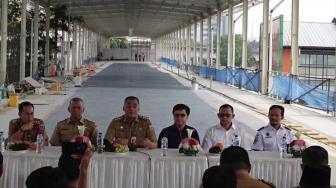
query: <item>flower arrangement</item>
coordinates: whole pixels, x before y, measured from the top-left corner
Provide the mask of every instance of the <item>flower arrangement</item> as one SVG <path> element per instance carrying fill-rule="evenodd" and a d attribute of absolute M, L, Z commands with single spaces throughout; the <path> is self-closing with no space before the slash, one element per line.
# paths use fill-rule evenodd
<path fill-rule="evenodd" d="M 183 139 L 179 145 L 179 153 L 182 153 L 187 156 L 196 156 L 202 149 L 199 143 L 196 139 L 192 138 L 191 137 L 193 130 L 194 129 L 187 129 L 188 134 L 188 138 Z"/>
<path fill-rule="evenodd" d="M 302 154 L 305 149 L 306 149 L 306 145 L 304 140 L 293 140 L 289 145 L 289 152 L 294 156 L 292 157 L 298 158 L 302 157 Z"/>

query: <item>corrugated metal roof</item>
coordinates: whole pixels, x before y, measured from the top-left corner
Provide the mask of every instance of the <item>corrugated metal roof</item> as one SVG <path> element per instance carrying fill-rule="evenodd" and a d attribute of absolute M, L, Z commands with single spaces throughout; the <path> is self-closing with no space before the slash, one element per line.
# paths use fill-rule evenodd
<path fill-rule="evenodd" d="M 332 23 L 320 23 L 304 22 L 300 22 L 299 25 L 299 46 L 302 47 L 325 47 L 323 48 L 330 47 L 335 48 L 336 46 L 336 25 Z M 284 24 L 284 46 L 291 46 L 291 22 L 285 21 Z"/>

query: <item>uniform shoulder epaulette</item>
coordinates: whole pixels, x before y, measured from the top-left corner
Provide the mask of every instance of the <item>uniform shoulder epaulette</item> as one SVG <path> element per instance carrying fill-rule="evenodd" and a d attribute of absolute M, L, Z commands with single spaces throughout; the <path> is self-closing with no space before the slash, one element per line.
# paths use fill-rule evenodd
<path fill-rule="evenodd" d="M 58 124 L 66 123 L 69 119 L 70 118 L 65 118 L 67 119 L 62 120 L 57 123 Z"/>
<path fill-rule="evenodd" d="M 256 131 L 260 131 L 264 129 L 266 127 L 261 127 L 261 128 Z"/>
<path fill-rule="evenodd" d="M 84 121 L 88 123 L 86 124 L 94 124 L 96 123 L 92 121 L 85 118 Z"/>
<path fill-rule="evenodd" d="M 119 116 L 121 117 L 117 117 L 112 120 L 113 121 L 119 121 L 124 119 L 124 116 Z"/>
<path fill-rule="evenodd" d="M 10 124 L 14 124 L 18 122 L 19 122 L 19 118 L 14 119 L 10 120 L 9 124 L 10 122 Z"/>
<path fill-rule="evenodd" d="M 139 115 L 139 118 L 142 119 L 146 120 L 150 120 L 150 118 L 146 116 Z"/>
<path fill-rule="evenodd" d="M 284 127 L 284 128 L 290 131 L 291 131 L 291 129 L 285 126 Z"/>

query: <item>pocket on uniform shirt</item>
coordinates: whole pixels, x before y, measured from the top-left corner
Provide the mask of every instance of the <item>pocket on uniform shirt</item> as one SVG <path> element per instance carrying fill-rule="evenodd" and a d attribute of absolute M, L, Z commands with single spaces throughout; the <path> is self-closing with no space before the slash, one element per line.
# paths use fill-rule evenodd
<path fill-rule="evenodd" d="M 116 133 L 116 137 L 119 138 L 127 138 L 126 132 L 123 130 L 117 130 Z"/>
<path fill-rule="evenodd" d="M 71 130 L 65 129 L 61 130 L 60 131 L 60 138 L 62 142 L 66 141 L 70 141 L 70 140 L 74 135 L 74 134 Z"/>

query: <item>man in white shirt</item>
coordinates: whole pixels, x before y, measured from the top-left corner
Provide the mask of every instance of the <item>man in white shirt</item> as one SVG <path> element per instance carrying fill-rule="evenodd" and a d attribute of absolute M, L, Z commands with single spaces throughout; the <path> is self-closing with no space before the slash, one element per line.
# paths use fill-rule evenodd
<path fill-rule="evenodd" d="M 240 127 L 232 123 L 234 116 L 235 118 L 234 110 L 232 106 L 228 104 L 223 104 L 219 109 L 217 116 L 219 118 L 220 122 L 219 124 L 212 127 L 208 129 L 204 137 L 202 145 L 204 151 L 209 151 L 209 149 L 216 145 L 220 143 L 224 145 L 224 148 L 226 148 L 233 145 L 236 146 L 240 146 L 246 149 L 246 150 L 250 150 L 250 145 L 247 138 L 246 133 Z"/>
<path fill-rule="evenodd" d="M 281 124 L 281 121 L 284 117 L 285 108 L 279 105 L 272 105 L 269 110 L 268 116 L 269 120 L 269 124 L 268 125 L 263 127 L 258 130 L 256 135 L 252 147 L 251 145 L 252 150 L 267 151 L 280 151 L 281 147 L 286 144 L 286 145 L 291 143 L 295 138 L 294 135 L 289 128 L 286 127 Z"/>

